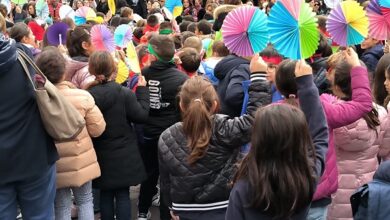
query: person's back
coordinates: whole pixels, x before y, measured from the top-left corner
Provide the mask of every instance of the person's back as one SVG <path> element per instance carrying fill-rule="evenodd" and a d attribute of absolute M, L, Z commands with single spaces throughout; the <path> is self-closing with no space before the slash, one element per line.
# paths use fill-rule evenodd
<path fill-rule="evenodd" d="M 54 163 L 58 157 L 52 138 L 48 136 L 43 126 L 37 104 L 35 98 L 35 94 L 30 82 L 27 77 L 25 72 L 17 59 L 17 51 L 14 40 L 6 40 L 1 29 L 0 52 L 0 164 L 0 219 L 16 219 L 16 198 L 18 195 L 18 201 L 22 208 L 22 212 L 27 219 L 39 216 L 45 218 L 54 212 L 48 211 L 50 207 L 54 208 L 50 203 L 54 203 L 55 181 L 55 170 Z M 37 189 L 39 183 L 35 182 L 40 178 L 45 188 Z M 0 29 L 2 25 L 1 22 L 4 18 L 0 15 Z M 46 193 L 45 198 L 41 197 L 42 193 Z M 29 189 L 26 184 L 31 184 Z M 27 47 L 24 51 L 28 52 Z"/>

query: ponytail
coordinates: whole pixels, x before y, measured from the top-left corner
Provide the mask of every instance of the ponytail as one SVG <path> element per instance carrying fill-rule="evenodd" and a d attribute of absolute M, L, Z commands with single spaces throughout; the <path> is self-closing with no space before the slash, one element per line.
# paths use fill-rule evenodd
<path fill-rule="evenodd" d="M 297 99 L 296 96 L 297 95 L 291 94 L 289 95 L 287 95 L 289 96 L 285 98 L 285 103 L 286 103 L 295 107 L 299 108 L 299 104 Z"/>

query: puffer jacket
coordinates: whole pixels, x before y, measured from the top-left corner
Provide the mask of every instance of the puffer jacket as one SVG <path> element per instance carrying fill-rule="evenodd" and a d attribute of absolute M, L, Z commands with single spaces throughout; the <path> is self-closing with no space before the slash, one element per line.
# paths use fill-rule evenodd
<path fill-rule="evenodd" d="M 159 150 L 160 178 L 161 192 L 165 200 L 166 204 L 172 204 L 173 211 L 181 216 L 180 212 L 185 212 L 223 209 L 227 207 L 230 190 L 229 184 L 236 170 L 235 164 L 241 159 L 240 148 L 243 144 L 250 142 L 252 124 L 254 120 L 254 115 L 256 108 L 271 103 L 270 86 L 263 76 L 259 79 L 253 80 L 256 74 L 251 76 L 252 80 L 249 93 L 250 95 L 249 104 L 246 115 L 229 119 L 228 115 L 216 114 L 213 117 L 213 121 L 212 136 L 205 156 L 192 165 L 187 164 L 187 159 L 190 153 L 187 143 L 186 137 L 182 131 L 182 123 L 178 122 L 163 132 L 159 141 Z"/>
<path fill-rule="evenodd" d="M 88 57 L 75 57 L 71 58 L 68 58 L 66 68 L 65 80 L 73 83 L 77 88 L 82 89 L 87 89 L 88 84 L 89 84 L 95 80 L 95 76 L 94 76 L 89 73 L 88 66 Z"/>
<path fill-rule="evenodd" d="M 328 212 L 328 219 L 352 219 L 352 211 L 350 201 L 350 197 L 358 188 L 372 180 L 374 174 L 378 167 L 378 161 L 377 157 L 379 149 L 379 138 L 380 126 L 376 131 L 369 128 L 365 120 L 362 118 L 351 124 L 334 130 L 334 139 L 337 158 L 337 165 L 339 174 L 338 179 L 339 188 L 336 193 L 332 195 L 332 203 L 329 207 Z M 386 110 L 382 107 L 374 104 L 378 112 L 380 121 L 383 121 L 387 114 Z"/>
<path fill-rule="evenodd" d="M 97 137 L 101 135 L 105 129 L 106 124 L 102 114 L 99 109 L 95 104 L 93 97 L 86 91 L 78 89 L 72 84 L 69 82 L 64 81 L 56 85 L 60 92 L 80 113 L 84 117 L 86 122 L 86 126 L 77 137 L 68 142 L 55 143 L 61 159 L 56 163 L 57 169 L 57 188 L 72 187 L 79 187 L 85 183 L 100 176 L 100 169 L 92 141 L 90 136 Z"/>
<path fill-rule="evenodd" d="M 326 165 L 324 173 L 321 178 L 314 196 L 313 199 L 312 207 L 316 207 L 316 201 L 320 202 L 323 199 L 330 199 L 331 194 L 335 193 L 338 187 L 338 174 L 336 160 L 336 154 L 334 144 L 334 137 L 333 130 L 350 124 L 359 119 L 372 110 L 372 100 L 368 77 L 367 69 L 363 67 L 354 67 L 351 71 L 352 100 L 350 101 L 340 103 L 335 101 L 335 97 L 328 94 L 321 94 L 320 99 L 326 116 L 329 129 L 329 142 L 328 151 L 326 157 Z"/>

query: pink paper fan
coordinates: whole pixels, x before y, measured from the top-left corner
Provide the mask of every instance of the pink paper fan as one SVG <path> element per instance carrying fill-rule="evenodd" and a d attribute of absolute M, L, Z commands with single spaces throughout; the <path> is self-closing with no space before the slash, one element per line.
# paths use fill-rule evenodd
<path fill-rule="evenodd" d="M 279 0 L 287 10 L 288 11 L 289 11 L 292 16 L 297 20 L 299 19 L 298 17 L 300 13 L 301 4 L 303 4 L 303 1 L 301 0 Z"/>
<path fill-rule="evenodd" d="M 96 13 L 94 12 L 92 8 L 85 6 L 82 7 L 77 10 L 76 9 L 75 16 L 86 18 L 89 17 L 96 17 Z"/>
<path fill-rule="evenodd" d="M 114 38 L 114 37 L 111 31 L 104 25 L 96 25 L 92 27 L 91 32 L 91 41 L 93 45 L 94 45 L 96 50 L 102 51 L 106 51 L 111 52 L 115 51 Z"/>
<path fill-rule="evenodd" d="M 371 0 L 366 10 L 367 10 L 367 16 L 369 20 L 369 35 L 374 38 L 378 40 L 386 40 L 390 38 L 390 23 L 385 17 L 381 11 L 381 7 L 379 5 L 377 0 Z"/>

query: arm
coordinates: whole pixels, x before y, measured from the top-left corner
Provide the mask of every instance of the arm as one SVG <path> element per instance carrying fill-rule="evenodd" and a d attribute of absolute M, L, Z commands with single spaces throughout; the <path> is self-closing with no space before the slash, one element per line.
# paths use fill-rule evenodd
<path fill-rule="evenodd" d="M 85 116 L 86 126 L 88 132 L 91 137 L 98 137 L 104 132 L 106 125 L 106 123 L 102 114 L 100 110 L 95 104 L 95 102 L 92 96 L 88 93 L 88 101 L 89 105 Z"/>
<path fill-rule="evenodd" d="M 248 69 L 247 71 L 244 67 L 240 67 L 236 69 L 231 73 L 231 74 L 229 83 L 226 90 L 225 100 L 224 100 L 228 105 L 233 106 L 240 106 L 241 108 L 243 98 L 244 96 L 244 92 L 242 86 L 242 82 L 248 80 L 249 80 L 249 76 Z"/>
<path fill-rule="evenodd" d="M 352 100 L 342 103 L 337 103 L 322 102 L 324 110 L 326 114 L 329 126 L 329 127 L 334 128 L 338 128 L 352 123 L 359 119 L 372 110 L 372 99 L 367 70 L 362 67 L 359 66 L 352 68 L 351 73 Z"/>
<path fill-rule="evenodd" d="M 251 74 L 251 84 L 249 90 L 249 102 L 247 110 L 247 114 L 240 117 L 236 117 L 230 120 L 227 115 L 223 117 L 221 122 L 217 124 L 216 130 L 214 131 L 218 140 L 221 141 L 221 145 L 227 146 L 238 147 L 249 142 L 250 140 L 252 127 L 254 120 L 256 110 L 260 107 L 271 103 L 271 92 L 270 85 L 268 81 L 266 81 L 266 77 L 265 73 L 260 74 Z"/>
<path fill-rule="evenodd" d="M 245 219 L 244 214 L 244 210 L 242 199 L 236 183 L 236 185 L 233 188 L 230 194 L 229 200 L 229 204 L 227 208 L 225 219 L 226 220 L 243 220 Z"/>
<path fill-rule="evenodd" d="M 313 75 L 302 75 L 304 76 L 297 77 L 296 80 L 298 91 L 298 96 L 301 109 L 304 113 L 306 117 L 313 142 L 315 149 L 316 162 L 315 167 L 317 176 L 321 176 L 325 168 L 325 156 L 327 151 L 328 143 L 328 129 L 324 112 L 322 108 L 317 89 L 313 81 Z"/>
<path fill-rule="evenodd" d="M 127 89 L 125 90 L 127 94 L 126 99 L 126 109 L 127 117 L 131 122 L 140 123 L 144 123 L 147 121 L 149 114 L 149 104 L 150 106 L 149 92 L 148 88 L 144 86 L 138 86 L 136 92 L 136 96 L 131 90 Z"/>

